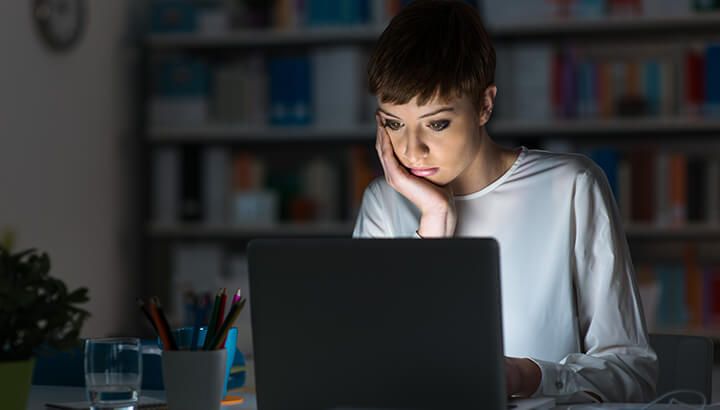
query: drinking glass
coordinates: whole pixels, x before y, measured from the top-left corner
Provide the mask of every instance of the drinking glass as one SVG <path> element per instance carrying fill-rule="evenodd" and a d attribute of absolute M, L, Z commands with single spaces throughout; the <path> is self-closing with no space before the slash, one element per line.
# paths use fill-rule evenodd
<path fill-rule="evenodd" d="M 88 398 L 94 409 L 103 408 L 135 408 L 140 394 L 142 371 L 142 353 L 140 340 L 136 338 L 99 338 L 86 340 L 84 348 L 84 365 L 86 388 Z"/>

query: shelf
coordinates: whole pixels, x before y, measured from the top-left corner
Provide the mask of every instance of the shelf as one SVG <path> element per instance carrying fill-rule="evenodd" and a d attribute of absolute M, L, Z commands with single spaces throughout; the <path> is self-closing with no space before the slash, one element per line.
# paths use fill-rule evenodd
<path fill-rule="evenodd" d="M 643 118 L 586 119 L 550 120 L 529 121 L 517 120 L 492 120 L 488 125 L 489 132 L 492 136 L 505 139 L 523 137 L 551 137 L 582 138 L 602 136 L 607 137 L 624 137 L 629 136 L 654 138 L 662 135 L 689 136 L 697 136 L 708 135 L 720 138 L 720 119 L 697 119 L 677 117 L 661 118 L 641 117 Z"/>
<path fill-rule="evenodd" d="M 631 224 L 626 226 L 626 233 L 629 239 L 642 240 L 720 240 L 720 226 L 706 225 L 698 225 L 694 224 L 685 226 L 673 227 L 660 227 L 652 225 Z"/>
<path fill-rule="evenodd" d="M 164 238 L 168 239 L 187 238 L 232 239 L 249 239 L 253 237 L 267 237 L 272 236 L 276 237 L 297 236 L 343 236 L 350 237 L 353 229 L 353 223 L 336 222 L 338 223 L 283 223 L 240 226 L 208 226 L 200 224 L 186 224 L 166 225 L 154 224 L 149 227 L 150 235 L 156 238 Z"/>
<path fill-rule="evenodd" d="M 488 126 L 490 134 L 495 138 L 501 140 L 516 138 L 566 138 L 581 139 L 597 137 L 617 138 L 630 136 L 654 138 L 660 136 L 707 136 L 720 137 L 720 119 L 709 120 L 681 118 L 625 118 L 606 120 L 560 120 L 532 121 L 492 120 Z M 150 130 L 149 140 L 156 143 L 264 142 L 313 141 L 373 141 L 375 137 L 375 124 L 367 124 L 341 128 L 325 128 L 309 126 L 275 127 L 208 124 L 207 125 L 176 127 L 157 127 Z"/>
<path fill-rule="evenodd" d="M 382 28 L 371 26 L 358 26 L 354 27 L 330 27 L 280 30 L 274 29 L 240 30 L 226 33 L 214 34 L 193 33 L 153 34 L 149 35 L 148 46 L 155 48 L 188 48 L 192 49 L 203 48 L 211 49 L 218 48 L 230 48 L 311 45 L 361 43 L 373 43 L 382 32 Z"/>
<path fill-rule="evenodd" d="M 720 340 L 720 327 L 709 327 L 689 326 L 681 327 L 661 328 L 650 330 L 649 333 L 658 334 L 690 335 L 695 336 L 701 336 L 711 338 L 716 340 Z"/>
<path fill-rule="evenodd" d="M 375 125 L 358 125 L 353 127 L 337 128 L 324 128 L 309 126 L 268 127 L 253 127 L 237 125 L 211 125 L 176 127 L 157 127 L 150 130 L 150 140 L 154 142 L 173 142 L 196 143 L 223 142 L 281 142 L 314 140 L 315 141 L 370 141 L 375 138 Z"/>
<path fill-rule="evenodd" d="M 519 40 L 537 40 L 588 37 L 601 40 L 611 36 L 663 36 L 675 38 L 679 36 L 699 35 L 718 36 L 717 28 L 720 24 L 720 13 L 699 13 L 682 16 L 650 16 L 630 17 L 616 16 L 580 19 L 554 19 L 549 21 L 506 24 L 488 27 L 493 39 L 498 41 Z M 324 27 L 281 30 L 275 29 L 237 30 L 226 33 L 186 33 L 152 34 L 148 37 L 147 46 L 158 49 L 175 49 L 179 48 L 200 49 L 235 48 L 361 43 L 369 44 L 375 42 L 384 28 L 371 25 L 350 27 Z"/>
<path fill-rule="evenodd" d="M 533 40 L 553 38 L 567 38 L 590 37 L 602 40 L 608 36 L 663 36 L 675 38 L 680 36 L 697 35 L 708 35 L 717 37 L 720 24 L 720 13 L 714 12 L 690 14 L 682 16 L 615 16 L 591 18 L 561 19 L 555 19 L 543 22 L 516 23 L 503 25 L 489 26 L 489 31 L 492 35 L 494 40 L 516 40 L 529 39 Z"/>

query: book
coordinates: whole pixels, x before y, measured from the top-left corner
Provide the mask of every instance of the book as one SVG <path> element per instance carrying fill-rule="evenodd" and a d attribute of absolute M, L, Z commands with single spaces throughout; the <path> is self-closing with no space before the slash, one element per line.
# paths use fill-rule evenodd
<path fill-rule="evenodd" d="M 518 75 L 513 78 L 513 112 L 516 117 L 525 120 L 543 120 L 552 118 L 552 112 L 550 103 L 552 92 L 551 87 L 553 52 L 551 45 L 542 43 L 536 44 L 520 45 L 513 47 L 512 65 L 520 67 L 533 67 L 533 69 L 525 71 L 523 75 Z"/>
<path fill-rule="evenodd" d="M 179 56 L 169 56 L 159 60 L 153 64 L 153 73 L 152 92 L 149 105 L 149 113 L 150 123 L 157 126 L 164 125 L 193 125 L 206 123 L 209 117 L 210 67 L 208 63 L 202 59 Z"/>
<path fill-rule="evenodd" d="M 652 223 L 655 219 L 656 186 L 655 177 L 655 157 L 650 151 L 644 150 L 638 150 L 631 153 L 629 157 L 631 165 L 631 183 L 632 195 L 631 202 L 632 206 L 631 215 L 633 221 L 637 222 Z"/>
<path fill-rule="evenodd" d="M 670 207 L 669 212 L 669 221 L 671 226 L 677 226 L 685 224 L 687 217 L 687 160 L 685 154 L 675 153 L 669 156 L 669 203 Z"/>
<path fill-rule="evenodd" d="M 671 221 L 670 188 L 670 155 L 665 152 L 660 152 L 655 155 L 655 167 L 654 178 L 655 196 L 654 203 L 650 206 L 655 207 L 653 211 L 655 224 L 659 226 L 668 226 Z"/>
<path fill-rule="evenodd" d="M 324 47 L 314 49 L 312 53 L 313 115 L 314 122 L 318 128 L 345 128 L 354 126 L 359 123 L 363 108 L 364 87 L 361 81 L 364 77 L 363 69 L 364 63 L 360 50 L 356 47 L 339 46 L 341 47 Z"/>
<path fill-rule="evenodd" d="M 197 146 L 189 145 L 181 147 L 181 165 L 180 170 L 181 174 L 180 181 L 181 182 L 180 193 L 179 219 L 183 221 L 198 221 L 202 220 L 204 213 L 204 207 L 202 193 L 203 190 L 202 185 L 203 180 L 201 163 L 202 165 L 201 149 Z"/>
<path fill-rule="evenodd" d="M 217 146 L 211 146 L 204 149 L 202 153 L 202 202 L 204 205 L 204 222 L 211 225 L 220 225 L 227 221 L 227 212 L 228 196 L 230 185 L 229 178 L 230 172 L 230 153 L 226 148 Z"/>
<path fill-rule="evenodd" d="M 703 114 L 709 117 L 720 118 L 720 44 L 711 44 L 706 48 L 705 59 L 705 92 L 706 90 L 704 109 Z"/>
<path fill-rule="evenodd" d="M 179 217 L 179 209 L 178 209 L 180 194 L 180 153 L 177 147 L 159 147 L 153 150 L 152 157 L 152 210 L 152 218 L 154 222 L 164 224 L 171 224 L 177 221 Z"/>
<path fill-rule="evenodd" d="M 687 220 L 691 222 L 699 223 L 708 221 L 708 214 L 707 210 L 708 200 L 708 164 L 704 157 L 695 156 L 688 158 L 687 163 Z"/>
<path fill-rule="evenodd" d="M 707 159 L 707 186 L 706 190 L 707 196 L 707 222 L 712 225 L 717 226 L 720 222 L 720 157 L 714 156 Z"/>
<path fill-rule="evenodd" d="M 701 107 L 705 98 L 705 68 L 704 55 L 700 49 L 692 48 L 685 54 L 684 69 L 684 85 L 685 89 L 684 96 L 684 111 L 686 115 L 699 115 L 701 111 Z"/>

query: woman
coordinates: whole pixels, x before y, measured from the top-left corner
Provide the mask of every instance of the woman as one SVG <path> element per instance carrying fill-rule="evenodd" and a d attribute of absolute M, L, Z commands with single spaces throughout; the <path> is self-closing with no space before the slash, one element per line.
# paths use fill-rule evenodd
<path fill-rule="evenodd" d="M 378 97 L 376 148 L 386 177 L 373 181 L 365 192 L 353 237 L 494 237 L 500 242 L 503 319 L 508 393 L 514 396 L 553 396 L 559 401 L 648 401 L 654 398 L 658 360 L 649 345 L 631 260 L 618 212 L 604 174 L 592 161 L 580 155 L 558 154 L 535 150 L 503 148 L 493 141 L 486 129 L 498 91 L 494 84 L 495 52 L 476 10 L 460 1 L 418 0 L 399 13 L 380 37 L 368 65 L 369 90 Z"/>

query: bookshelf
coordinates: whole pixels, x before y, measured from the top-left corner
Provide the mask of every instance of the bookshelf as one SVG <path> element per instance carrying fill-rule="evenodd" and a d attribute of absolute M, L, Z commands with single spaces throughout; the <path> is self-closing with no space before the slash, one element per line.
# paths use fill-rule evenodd
<path fill-rule="evenodd" d="M 703 118 L 682 115 L 678 112 L 671 115 L 624 117 L 520 120 L 496 117 L 489 124 L 490 134 L 499 141 L 514 144 L 519 143 L 541 146 L 549 139 L 569 142 L 573 150 L 600 143 L 624 149 L 634 143 L 666 148 L 692 145 L 692 152 L 708 150 L 720 155 L 717 143 L 720 132 L 720 116 Z M 671 42 L 693 44 L 699 41 L 720 41 L 720 11 L 673 16 L 646 16 L 638 17 L 616 16 L 575 19 L 550 19 L 488 25 L 497 48 L 542 42 L 556 45 L 572 42 L 609 45 L 637 42 Z M 220 61 L 247 54 L 302 53 L 321 47 L 350 47 L 368 50 L 384 27 L 376 23 L 344 27 L 295 28 L 289 29 L 246 29 L 215 33 L 149 33 L 143 42 L 146 59 L 169 54 L 182 54 L 209 60 Z M 366 114 L 358 123 L 340 126 L 299 125 L 280 126 L 212 121 L 189 125 L 154 125 L 147 121 L 143 132 L 144 142 L 150 150 L 167 147 L 212 146 L 230 150 L 275 150 L 290 144 L 294 147 L 307 146 L 309 150 L 348 145 L 365 145 L 371 148 L 374 142 L 375 125 L 366 122 L 372 117 Z M 281 221 L 264 224 L 243 225 L 179 221 L 162 223 L 144 218 L 143 240 L 159 251 L 150 258 L 169 259 L 173 245 L 185 243 L 209 242 L 234 250 L 243 249 L 248 240 L 256 237 L 285 236 L 350 236 L 354 222 L 345 218 L 332 222 L 295 222 Z M 649 223 L 630 223 L 625 226 L 633 251 L 649 259 L 668 255 L 681 259 L 683 250 L 688 244 L 700 244 L 708 255 L 720 245 L 720 223 L 691 223 L 670 227 Z M 693 326 L 653 329 L 657 332 L 699 334 L 720 339 L 720 328 Z M 170 263 L 154 261 L 154 265 L 170 270 Z M 672 252 L 657 252 L 659 248 L 671 248 Z M 157 283 L 155 287 L 161 290 L 167 283 Z M 150 158 L 149 169 L 154 165 Z M 148 188 L 148 198 L 153 196 Z"/>
<path fill-rule="evenodd" d="M 505 140 L 521 137 L 571 137 L 577 140 L 589 137 L 610 135 L 627 137 L 660 136 L 708 137 L 715 138 L 720 127 L 720 119 L 715 120 L 675 117 L 673 118 L 634 118 L 549 120 L 533 121 L 493 119 L 488 126 L 491 134 L 496 139 Z M 362 142 L 373 141 L 375 134 L 375 124 L 362 124 L 352 127 L 336 128 L 308 127 L 303 126 L 289 127 L 249 126 L 229 124 L 208 124 L 176 127 L 153 127 L 148 132 L 149 140 L 154 143 L 213 143 L 266 142 L 271 143 L 293 141 L 339 141 Z"/>
<path fill-rule="evenodd" d="M 717 28 L 720 24 L 720 13 L 714 12 L 675 17 L 671 16 L 636 17 L 628 16 L 615 16 L 586 18 L 578 20 L 568 19 L 555 19 L 538 23 L 528 22 L 487 26 L 490 33 L 495 41 L 514 41 L 541 40 L 585 37 L 600 39 L 609 36 L 673 36 L 718 36 Z M 259 47 L 336 44 L 371 43 L 375 41 L 384 28 L 373 25 L 363 25 L 355 27 L 328 27 L 314 28 L 238 30 L 226 33 L 197 34 L 192 33 L 153 34 L 148 37 L 147 46 L 156 50 L 169 49 L 203 49 Z"/>

